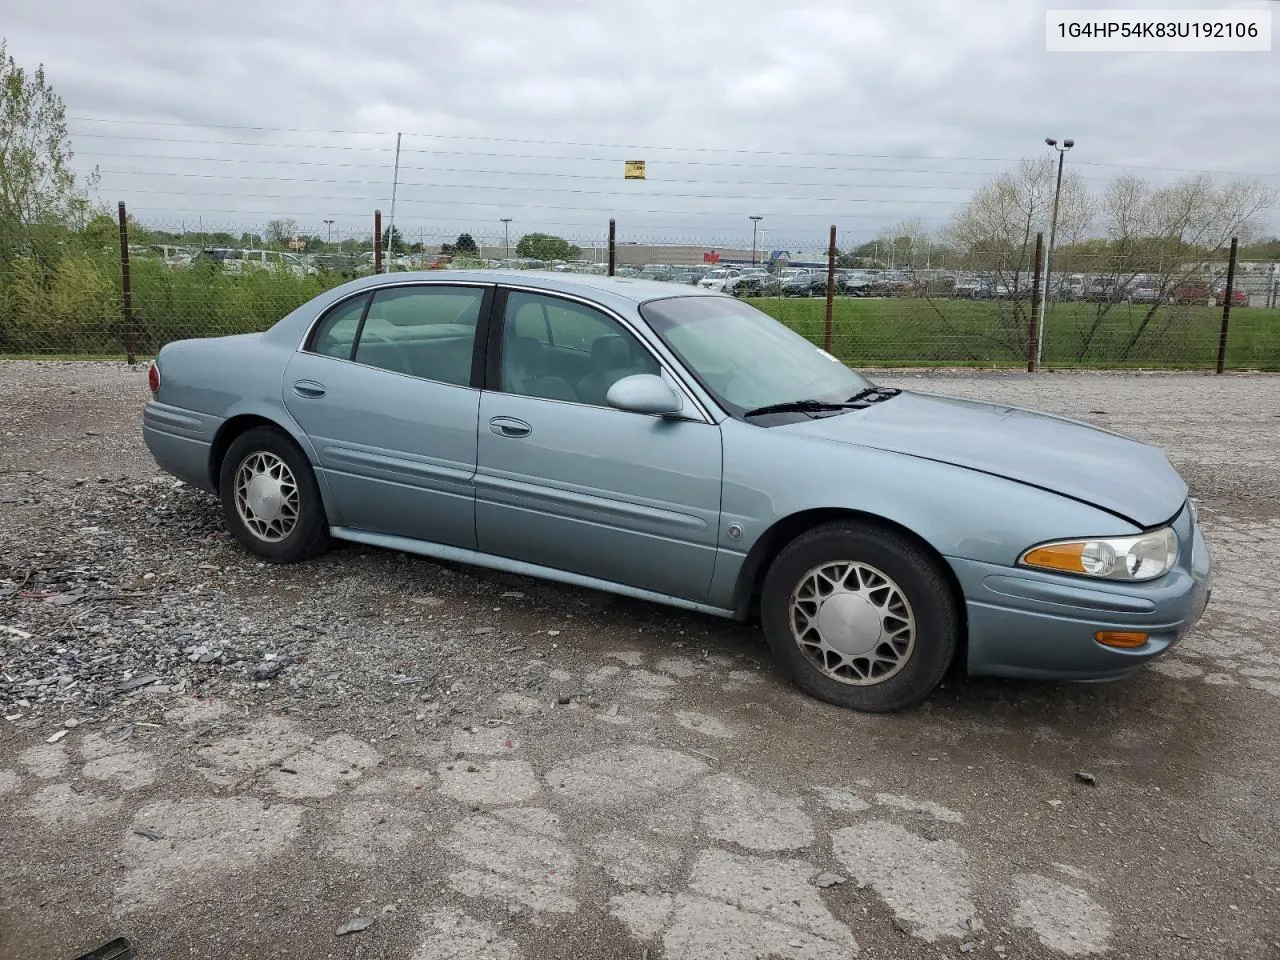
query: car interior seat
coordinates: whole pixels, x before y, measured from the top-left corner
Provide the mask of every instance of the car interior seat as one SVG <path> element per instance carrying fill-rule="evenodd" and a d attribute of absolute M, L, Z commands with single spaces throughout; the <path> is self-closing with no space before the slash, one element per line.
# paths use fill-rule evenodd
<path fill-rule="evenodd" d="M 593 340 L 590 356 L 590 372 L 579 381 L 577 392 L 582 402 L 603 406 L 607 404 L 607 393 L 614 383 L 627 376 L 647 372 L 636 360 L 632 346 L 625 337 L 618 335 L 606 335 Z"/>
<path fill-rule="evenodd" d="M 542 356 L 544 346 L 541 341 L 531 337 L 514 336 L 508 338 L 504 346 L 506 354 L 502 363 L 502 386 L 504 390 L 534 397 L 577 402 L 579 398 L 569 383 L 563 378 L 545 375 L 545 362 Z"/>

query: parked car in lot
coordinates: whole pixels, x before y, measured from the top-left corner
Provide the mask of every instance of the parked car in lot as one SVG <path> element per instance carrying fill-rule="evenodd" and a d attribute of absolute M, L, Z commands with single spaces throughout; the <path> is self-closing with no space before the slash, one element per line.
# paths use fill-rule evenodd
<path fill-rule="evenodd" d="M 780 293 L 784 296 L 813 296 L 820 292 L 825 295 L 826 285 L 826 275 L 817 271 L 801 268 L 789 268 L 780 274 Z"/>
<path fill-rule="evenodd" d="M 720 267 L 710 271 L 699 281 L 698 286 L 704 289 L 716 291 L 722 291 L 727 281 L 735 279 L 740 275 L 740 271 L 734 268 Z"/>
<path fill-rule="evenodd" d="M 295 562 L 319 555 L 336 539 L 544 578 L 740 620 L 758 617 L 772 655 L 800 688 L 839 705 L 873 711 L 906 707 L 928 696 L 958 657 L 969 673 L 1068 680 L 1118 679 L 1171 649 L 1200 617 L 1210 593 L 1210 560 L 1185 483 L 1158 448 L 1080 422 L 1024 410 L 879 386 L 742 300 L 696 288 L 582 275 L 496 271 L 434 271 L 367 277 L 327 290 L 262 333 L 174 342 L 163 347 L 148 372 L 151 394 L 142 416 L 144 441 L 162 469 L 219 498 L 226 526 L 246 549 L 270 562 Z"/>
<path fill-rule="evenodd" d="M 1148 304 L 1159 303 L 1162 299 L 1162 287 L 1160 281 L 1156 278 L 1145 276 L 1137 276 L 1128 284 L 1126 299 L 1131 303 L 1139 303 Z"/>
<path fill-rule="evenodd" d="M 1232 290 L 1231 303 L 1232 307 L 1249 307 L 1249 296 L 1247 292 L 1237 287 Z M 1221 307 L 1225 306 L 1226 300 L 1226 287 L 1225 282 L 1216 287 L 1214 297 L 1215 306 Z"/>
<path fill-rule="evenodd" d="M 1125 286 L 1115 278 L 1094 278 L 1086 283 L 1085 298 L 1088 302 L 1101 303 L 1118 303 L 1124 298 Z"/>
<path fill-rule="evenodd" d="M 1173 295 L 1174 303 L 1184 305 L 1209 305 L 1213 298 L 1212 294 L 1208 285 L 1200 281 L 1189 280 L 1176 285 Z"/>
<path fill-rule="evenodd" d="M 316 270 L 338 274 L 350 279 L 372 273 L 373 265 L 356 254 L 334 253 L 316 254 L 312 259 L 312 265 Z"/>
<path fill-rule="evenodd" d="M 861 270 L 837 270 L 837 277 L 838 291 L 848 296 L 868 296 L 872 289 L 873 280 L 872 276 Z"/>
<path fill-rule="evenodd" d="M 728 278 L 721 288 L 722 292 L 738 296 L 749 295 L 757 295 L 751 291 L 757 290 L 769 275 L 766 269 L 759 267 L 742 267 L 737 277 Z"/>
<path fill-rule="evenodd" d="M 673 267 L 663 264 L 646 264 L 639 270 L 639 276 L 645 279 L 657 281 L 668 282 L 672 280 L 675 272 Z"/>
<path fill-rule="evenodd" d="M 1064 276 L 1056 280 L 1053 285 L 1055 298 L 1062 301 L 1078 301 L 1084 299 L 1085 289 L 1085 281 L 1083 276 L 1077 274 Z"/>

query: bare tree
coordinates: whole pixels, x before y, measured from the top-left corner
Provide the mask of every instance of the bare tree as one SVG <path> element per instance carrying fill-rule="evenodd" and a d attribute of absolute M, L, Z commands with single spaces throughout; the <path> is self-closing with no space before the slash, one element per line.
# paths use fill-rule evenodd
<path fill-rule="evenodd" d="M 1027 334 L 1025 312 L 1029 299 L 1035 233 L 1048 232 L 1056 186 L 1057 162 L 1052 156 L 1023 159 L 1014 170 L 1003 172 L 979 188 L 969 202 L 956 215 L 945 230 L 945 239 L 972 268 L 997 286 L 997 291 L 1006 291 L 1011 307 L 998 313 L 998 323 L 992 335 L 1011 352 L 1019 356 L 1025 351 Z M 1068 170 L 1063 177 L 1057 228 L 1058 242 L 1067 246 L 1085 236 L 1095 216 L 1096 202 L 1078 175 Z"/>
<path fill-rule="evenodd" d="M 1206 276 L 1211 261 L 1234 236 L 1245 242 L 1257 237 L 1259 217 L 1277 202 L 1277 190 L 1257 180 L 1235 179 L 1219 186 L 1209 175 L 1188 176 L 1166 186 L 1154 187 L 1140 178 L 1126 174 L 1111 183 L 1101 198 L 1105 241 L 1099 246 L 1095 268 L 1116 293 L 1099 303 L 1096 313 L 1081 329 L 1076 359 L 1083 361 L 1110 312 L 1138 277 L 1145 277 L 1156 291 L 1127 337 L 1119 359 L 1127 359 L 1141 338 L 1159 327 L 1161 318 L 1172 319 L 1168 310 L 1162 311 L 1180 285 Z"/>
<path fill-rule="evenodd" d="M 282 247 L 288 245 L 298 233 L 298 223 L 292 219 L 273 219 L 267 224 L 266 233 L 266 238 L 268 245 Z"/>

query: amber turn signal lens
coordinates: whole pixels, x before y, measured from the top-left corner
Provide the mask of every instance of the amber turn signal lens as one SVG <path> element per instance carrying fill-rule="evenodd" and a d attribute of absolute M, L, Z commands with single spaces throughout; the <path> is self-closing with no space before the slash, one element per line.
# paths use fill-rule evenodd
<path fill-rule="evenodd" d="M 1149 635 L 1144 632 L 1100 631 L 1094 634 L 1096 641 L 1103 645 L 1120 648 L 1136 648 L 1144 646 L 1147 642 Z"/>
<path fill-rule="evenodd" d="M 1082 562 L 1084 543 L 1070 543 L 1049 545 L 1032 550 L 1025 555 L 1022 562 L 1027 565 L 1078 574 L 1086 572 Z"/>

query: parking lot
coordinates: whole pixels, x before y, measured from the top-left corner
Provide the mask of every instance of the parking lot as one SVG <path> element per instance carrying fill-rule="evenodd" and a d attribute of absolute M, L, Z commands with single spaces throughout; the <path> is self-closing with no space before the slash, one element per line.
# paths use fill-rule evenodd
<path fill-rule="evenodd" d="M 0 362 L 0 958 L 68 960 L 118 935 L 134 939 L 140 958 L 720 958 L 977 957 L 1272 958 L 1280 955 L 1280 564 L 1280 379 L 1257 375 L 1143 374 L 877 373 L 886 385 L 1009 402 L 1079 417 L 1162 445 L 1193 488 L 1216 564 L 1214 598 L 1199 628 L 1168 657 L 1123 683 L 1080 685 L 952 679 L 920 710 L 886 717 L 850 713 L 806 697 L 780 679 L 755 628 L 523 578 L 349 546 L 300 567 L 265 567 L 231 541 L 215 501 L 158 473 L 139 436 L 145 366 Z"/>

